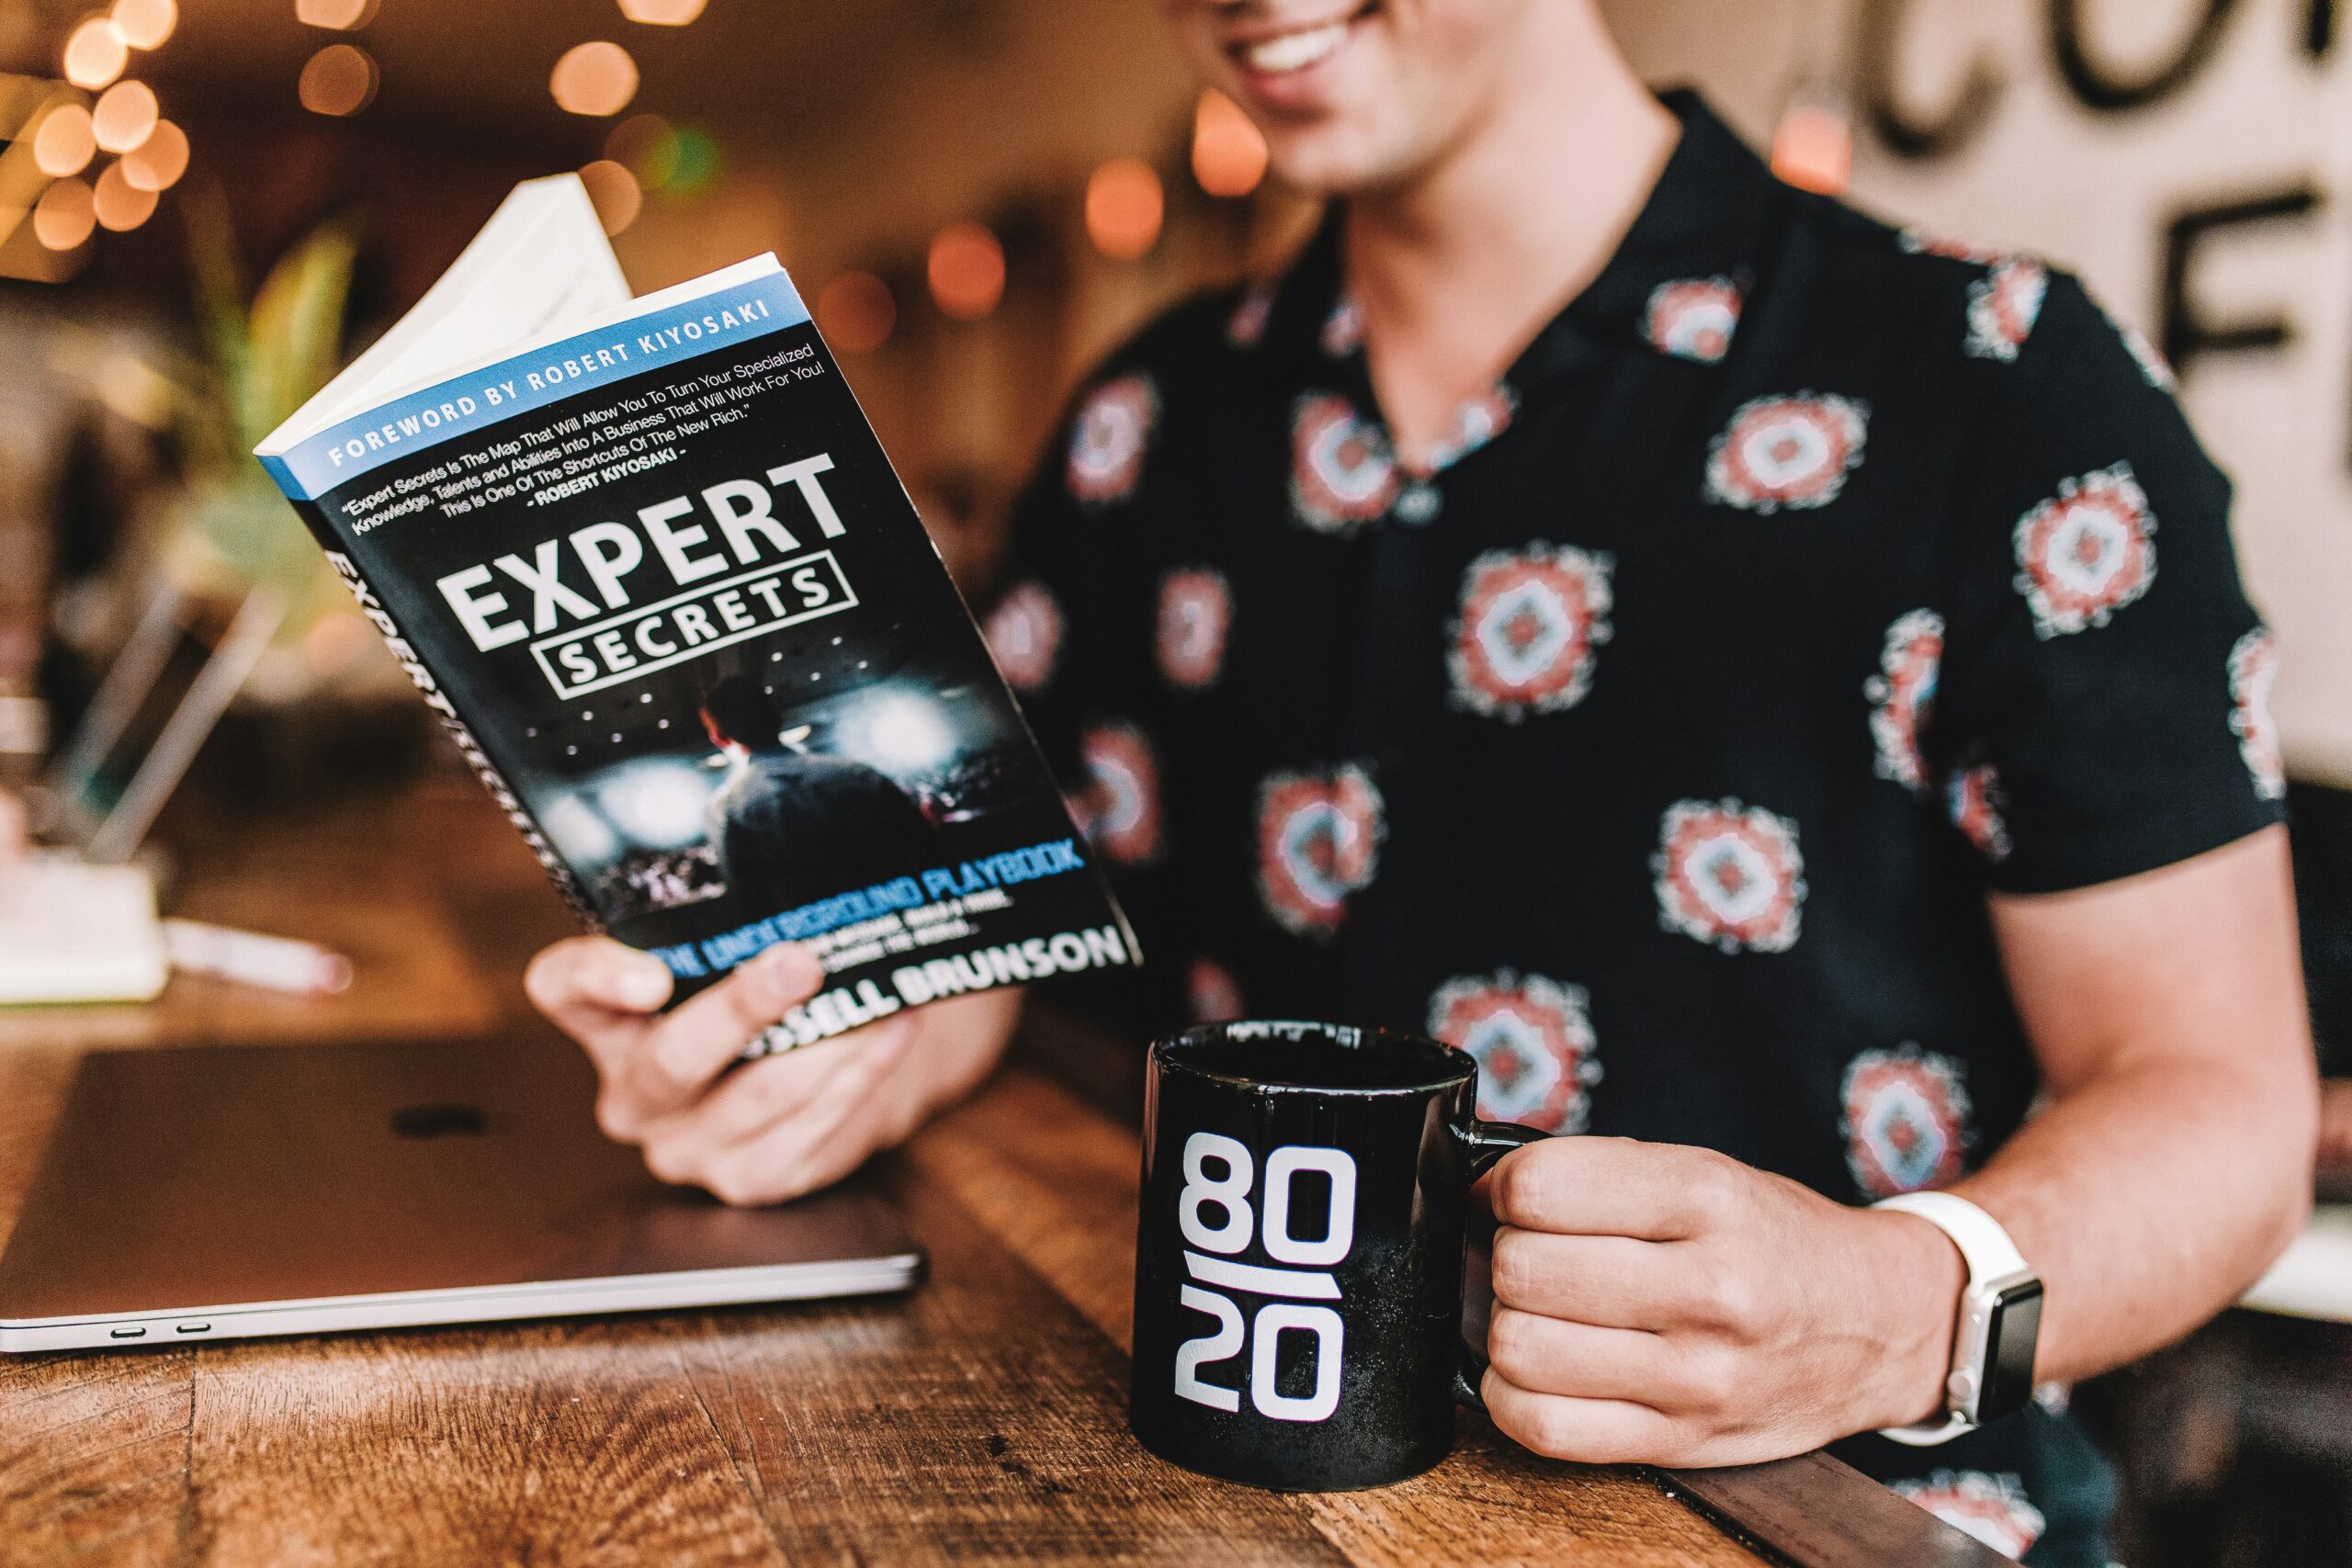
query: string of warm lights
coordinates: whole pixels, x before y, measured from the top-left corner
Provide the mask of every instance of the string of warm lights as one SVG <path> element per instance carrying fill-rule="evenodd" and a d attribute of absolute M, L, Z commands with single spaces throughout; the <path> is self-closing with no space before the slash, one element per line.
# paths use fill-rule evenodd
<path fill-rule="evenodd" d="M 125 232 L 144 223 L 154 212 L 161 193 L 178 181 L 188 164 L 189 142 L 182 129 L 162 116 L 159 100 L 149 85 L 126 76 L 135 52 L 153 51 L 170 39 L 178 22 L 177 0 L 117 0 L 108 11 L 84 18 L 68 35 L 61 52 L 61 73 L 72 87 L 97 96 L 89 103 L 61 94 L 28 129 L 36 170 L 51 181 L 33 206 L 32 227 L 36 241 L 52 252 L 74 252 L 88 243 L 97 228 Z"/>
<path fill-rule="evenodd" d="M 1142 159 L 1119 156 L 1093 168 L 1083 193 L 1083 221 L 1089 240 L 1101 254 L 1114 261 L 1132 262 L 1150 254 L 1160 239 L 1166 214 L 1166 193 L 1160 174 Z M 985 318 L 1001 303 L 1007 267 L 1001 240 L 983 224 L 961 220 L 940 230 L 926 251 L 925 279 L 933 305 L 951 320 L 968 321 Z M 1210 89 L 1196 105 L 1189 163 L 1196 184 L 1204 194 L 1222 198 L 1246 197 L 1263 182 L 1269 152 L 1263 136 L 1237 104 Z M 831 279 L 817 297 L 816 317 L 829 343 L 841 352 L 864 353 L 883 346 L 895 328 L 899 307 L 887 281 L 868 270 L 852 270 Z"/>

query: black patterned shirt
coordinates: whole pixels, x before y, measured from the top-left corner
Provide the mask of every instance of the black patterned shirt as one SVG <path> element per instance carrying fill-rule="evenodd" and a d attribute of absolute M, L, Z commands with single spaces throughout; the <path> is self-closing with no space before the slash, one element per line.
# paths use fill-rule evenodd
<path fill-rule="evenodd" d="M 2185 424 L 2158 356 L 2044 262 L 1904 233 L 1781 183 L 1695 98 L 1675 98 L 1686 134 L 1620 251 L 1418 468 L 1394 453 L 1371 389 L 1333 221 L 1282 278 L 1175 308 L 1109 360 L 1023 503 L 989 641 L 1117 872 L 1155 988 L 1102 999 L 1136 1032 L 1241 1013 L 1399 1025 L 1453 1041 L 1480 1060 L 1484 1113 L 1547 1128 L 1707 1145 L 1851 1202 L 1953 1182 L 2019 1127 L 2041 1085 L 1994 943 L 1985 895 L 2074 889 L 2175 863 L 2278 821 L 2283 784 L 2267 702 L 2273 648 L 2241 591 L 2228 525 L 2231 489 Z M 2107 1477 L 2074 1427 L 2039 1410 L 1939 1450 L 1857 1439 L 1847 1457 L 2040 1563 L 2101 1562 Z"/>

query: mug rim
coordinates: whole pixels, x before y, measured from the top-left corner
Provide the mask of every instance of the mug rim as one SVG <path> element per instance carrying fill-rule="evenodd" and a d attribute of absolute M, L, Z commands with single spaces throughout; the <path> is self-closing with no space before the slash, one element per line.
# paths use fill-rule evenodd
<path fill-rule="evenodd" d="M 1380 1026 L 1363 1026 L 1304 1020 L 1239 1020 L 1197 1025 L 1152 1041 L 1148 1058 L 1158 1068 L 1234 1088 L 1269 1094 L 1308 1094 L 1358 1098 L 1425 1095 L 1476 1080 L 1477 1062 L 1462 1049 L 1425 1035 Z M 1329 1040 L 1344 1035 L 1408 1046 L 1430 1056 L 1432 1068 L 1442 1064 L 1448 1069 L 1406 1082 L 1371 1086 L 1330 1086 L 1272 1082 L 1247 1075 L 1219 1071 L 1185 1059 L 1185 1048 L 1229 1041 L 1237 1030 L 1298 1031 L 1320 1035 Z M 1340 1040 L 1342 1048 L 1358 1048 Z"/>

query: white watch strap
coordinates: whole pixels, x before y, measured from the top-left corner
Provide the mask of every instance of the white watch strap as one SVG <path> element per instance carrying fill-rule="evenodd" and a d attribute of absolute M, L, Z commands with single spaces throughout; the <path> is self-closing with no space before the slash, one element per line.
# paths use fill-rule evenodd
<path fill-rule="evenodd" d="M 1874 1204 L 1873 1208 L 1912 1213 L 1941 1229 L 1960 1251 L 1969 1272 L 1958 1308 L 1964 1318 L 1969 1293 L 2000 1280 L 2030 1271 L 2028 1264 L 2002 1225 L 1979 1206 L 1952 1193 L 1925 1191 L 1897 1195 Z M 1974 1426 L 1962 1415 L 1952 1413 L 1940 1419 L 1882 1431 L 1882 1436 L 1911 1446 L 1930 1446 L 1947 1441 Z M 1964 1369 L 1979 1374 L 1982 1369 Z"/>

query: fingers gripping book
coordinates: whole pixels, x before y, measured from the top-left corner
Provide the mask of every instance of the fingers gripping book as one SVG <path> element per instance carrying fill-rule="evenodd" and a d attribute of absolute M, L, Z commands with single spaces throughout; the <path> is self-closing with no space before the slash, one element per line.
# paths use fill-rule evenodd
<path fill-rule="evenodd" d="M 827 987 L 767 1033 L 763 1050 L 808 1043 L 926 1000 L 1141 959 L 1132 936 L 901 485 L 782 266 L 769 254 L 633 300 L 582 187 L 569 175 L 521 185 L 422 302 L 255 451 L 448 731 L 583 921 L 662 957 L 686 995 L 779 941 L 808 943 L 826 966 Z"/>

